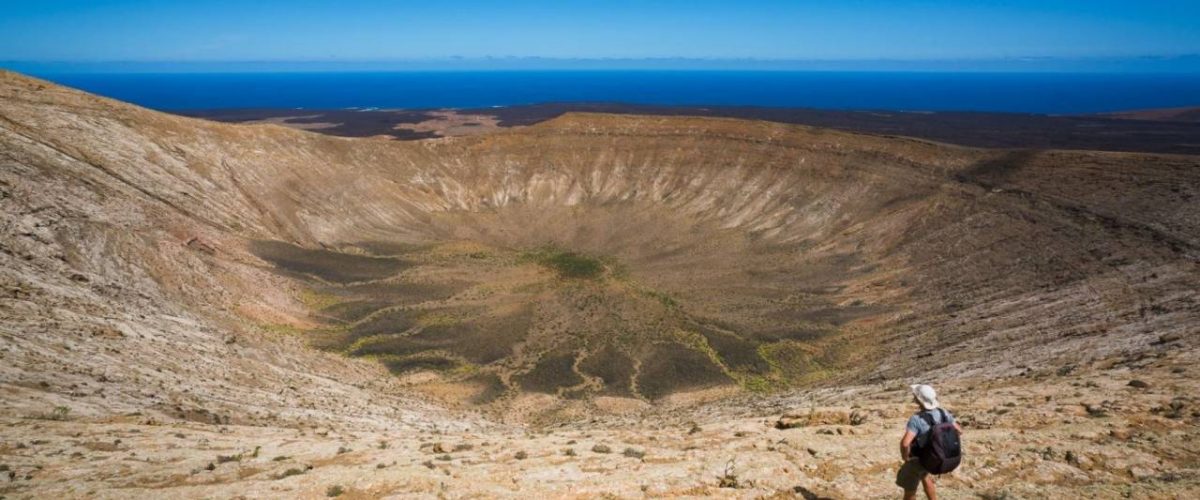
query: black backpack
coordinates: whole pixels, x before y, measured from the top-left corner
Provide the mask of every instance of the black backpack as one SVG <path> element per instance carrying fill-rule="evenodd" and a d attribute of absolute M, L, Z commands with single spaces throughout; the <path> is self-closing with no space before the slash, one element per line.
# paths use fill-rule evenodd
<path fill-rule="evenodd" d="M 962 454 L 960 436 L 954 424 L 950 422 L 948 417 L 944 410 L 938 409 L 941 417 L 941 423 L 935 423 L 932 416 L 929 412 L 921 412 L 920 417 L 931 427 L 929 439 L 926 444 L 918 448 L 915 453 L 924 469 L 930 473 L 937 475 L 951 472 L 960 465 Z"/>

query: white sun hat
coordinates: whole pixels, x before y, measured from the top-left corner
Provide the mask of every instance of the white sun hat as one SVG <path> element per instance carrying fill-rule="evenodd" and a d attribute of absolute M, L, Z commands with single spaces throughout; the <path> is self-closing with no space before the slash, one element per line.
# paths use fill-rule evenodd
<path fill-rule="evenodd" d="M 923 384 L 917 384 L 915 385 L 911 385 L 911 390 L 918 403 L 926 410 L 930 410 L 937 409 L 939 406 L 935 390 L 931 386 Z"/>

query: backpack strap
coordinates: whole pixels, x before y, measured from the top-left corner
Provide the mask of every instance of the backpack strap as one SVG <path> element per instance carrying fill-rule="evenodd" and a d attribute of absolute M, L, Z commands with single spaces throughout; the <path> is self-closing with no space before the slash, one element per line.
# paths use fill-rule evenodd
<path fill-rule="evenodd" d="M 912 446 L 912 453 L 916 456 L 921 456 L 924 452 L 921 442 L 921 436 L 931 435 L 933 430 L 936 425 L 930 412 L 922 411 L 917 415 L 928 425 L 929 429 L 918 435 L 916 439 L 914 439 Z"/>
<path fill-rule="evenodd" d="M 941 417 L 941 423 L 946 423 L 950 420 L 947 414 L 944 409 L 938 407 L 938 411 Z"/>

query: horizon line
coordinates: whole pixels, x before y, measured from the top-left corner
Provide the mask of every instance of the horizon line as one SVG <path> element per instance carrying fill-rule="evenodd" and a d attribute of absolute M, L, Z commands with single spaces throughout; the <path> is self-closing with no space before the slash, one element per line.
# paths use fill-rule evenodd
<path fill-rule="evenodd" d="M 233 70 L 263 72 L 323 71 L 353 69 L 368 71 L 469 70 L 569 70 L 573 69 L 640 70 L 759 70 L 862 71 L 1059 72 L 1200 73 L 1200 54 L 1169 55 L 1085 56 L 1022 56 L 959 58 L 898 58 L 818 59 L 753 58 L 635 57 L 571 58 L 533 56 L 486 56 L 480 57 L 446 56 L 414 58 L 366 59 L 231 59 L 179 60 L 157 59 L 69 60 L 0 60 L 0 68 L 30 73 L 73 72 L 216 72 Z"/>

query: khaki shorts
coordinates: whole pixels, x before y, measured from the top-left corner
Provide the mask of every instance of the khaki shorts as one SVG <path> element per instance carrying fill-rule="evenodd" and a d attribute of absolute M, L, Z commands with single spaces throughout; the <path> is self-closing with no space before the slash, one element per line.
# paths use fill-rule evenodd
<path fill-rule="evenodd" d="M 913 458 L 904 463 L 897 473 L 896 484 L 901 487 L 906 491 L 911 491 L 915 490 L 920 486 L 921 482 L 929 473 L 923 467 L 917 459 Z"/>

